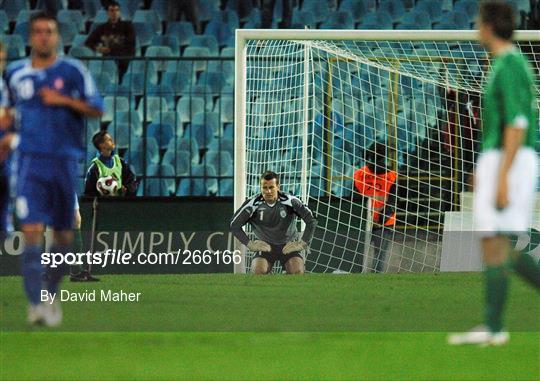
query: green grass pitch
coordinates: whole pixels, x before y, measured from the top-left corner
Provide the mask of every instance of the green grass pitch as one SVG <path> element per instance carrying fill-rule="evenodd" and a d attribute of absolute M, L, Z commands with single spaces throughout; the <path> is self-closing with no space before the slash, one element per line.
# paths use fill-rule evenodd
<path fill-rule="evenodd" d="M 505 323 L 512 334 L 510 343 L 502 347 L 449 347 L 445 342 L 447 332 L 465 330 L 482 321 L 482 274 L 324 275 L 311 274 L 301 277 L 274 276 L 260 277 L 215 274 L 208 275 L 108 275 L 98 284 L 64 282 L 64 287 L 72 291 L 109 289 L 142 292 L 139 303 L 63 302 L 64 322 L 61 329 L 31 328 L 25 325 L 26 306 L 20 277 L 0 277 L 0 380 L 194 380 L 198 379 L 259 380 L 389 380 L 540 380 L 540 303 L 537 292 L 514 277 L 512 281 Z"/>

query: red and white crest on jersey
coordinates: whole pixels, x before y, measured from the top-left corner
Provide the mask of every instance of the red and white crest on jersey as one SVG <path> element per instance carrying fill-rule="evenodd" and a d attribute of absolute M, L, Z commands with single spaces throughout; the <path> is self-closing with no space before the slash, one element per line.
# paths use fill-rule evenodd
<path fill-rule="evenodd" d="M 56 90 L 61 90 L 64 86 L 64 80 L 61 78 L 56 78 L 53 85 Z"/>

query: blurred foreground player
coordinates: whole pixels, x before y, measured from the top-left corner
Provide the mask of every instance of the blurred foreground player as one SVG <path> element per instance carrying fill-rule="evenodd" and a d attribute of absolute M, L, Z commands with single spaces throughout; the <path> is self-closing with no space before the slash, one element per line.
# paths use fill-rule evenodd
<path fill-rule="evenodd" d="M 0 73 L 3 73 L 0 77 L 0 234 L 6 232 L 8 224 L 9 186 L 9 171 L 7 163 L 7 159 L 13 142 L 14 136 L 12 129 L 12 119 L 10 111 L 8 109 L 8 92 L 6 83 L 3 79 L 4 67 L 6 59 L 6 49 L 0 41 Z"/>
<path fill-rule="evenodd" d="M 102 116 L 103 102 L 89 73 L 78 60 L 57 57 L 56 53 L 59 40 L 58 25 L 55 19 L 39 12 L 30 19 L 29 33 L 32 50 L 31 58 L 12 63 L 7 69 L 6 76 L 10 99 L 10 106 L 16 109 L 19 137 L 16 188 L 17 197 L 15 207 L 25 239 L 25 248 L 21 257 L 24 288 L 29 301 L 28 323 L 55 326 L 61 323 L 62 315 L 58 303 L 41 302 L 42 275 L 41 255 L 43 248 L 43 235 L 46 224 L 54 229 L 53 245 L 49 251 L 56 253 L 65 253 L 71 251 L 73 240 L 74 211 L 77 174 L 77 161 L 83 154 L 82 140 L 84 116 L 97 117 Z M 56 293 L 67 266 L 47 269 L 47 289 L 49 293 Z"/>
<path fill-rule="evenodd" d="M 305 269 L 304 260 L 301 253 L 306 251 L 312 239 L 317 222 L 309 208 L 299 199 L 293 196 L 280 192 L 278 174 L 267 170 L 260 178 L 261 193 L 247 200 L 235 213 L 229 228 L 236 238 L 250 250 L 256 253 L 251 265 L 251 273 L 256 274 L 267 274 L 271 271 L 275 261 L 279 260 L 287 274 L 303 274 Z M 250 224 L 258 240 L 250 240 L 242 228 L 245 224 Z M 300 217 L 305 223 L 305 230 L 301 238 L 296 227 L 296 217 Z"/>
<path fill-rule="evenodd" d="M 512 268 L 536 288 L 540 290 L 540 269 L 531 256 L 511 249 L 508 236 L 529 231 L 534 203 L 538 163 L 535 147 L 537 143 L 537 112 L 532 71 L 524 56 L 512 43 L 514 20 L 512 6 L 501 3 L 484 3 L 480 5 L 479 22 L 479 39 L 492 56 L 492 68 L 487 80 L 483 100 L 483 128 L 482 151 L 478 159 L 475 178 L 474 216 L 475 230 L 480 235 L 485 269 L 485 325 L 479 326 L 469 332 L 449 336 L 449 344 L 503 345 L 509 340 L 509 334 L 503 329 L 503 312 L 507 297 L 509 272 Z"/>

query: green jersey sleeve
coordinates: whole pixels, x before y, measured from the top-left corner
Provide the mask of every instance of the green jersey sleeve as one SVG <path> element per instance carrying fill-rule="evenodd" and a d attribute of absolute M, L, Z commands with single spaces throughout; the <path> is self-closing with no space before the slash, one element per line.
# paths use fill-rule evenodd
<path fill-rule="evenodd" d="M 505 127 L 511 125 L 517 128 L 523 128 L 525 129 L 529 127 L 529 116 L 531 112 L 531 104 L 533 100 L 533 93 L 530 73 L 528 73 L 527 68 L 521 60 L 514 59 L 514 57 L 509 57 L 508 63 L 502 67 L 497 76 L 497 80 L 499 85 L 499 93 L 501 100 L 503 115 L 502 121 Z"/>

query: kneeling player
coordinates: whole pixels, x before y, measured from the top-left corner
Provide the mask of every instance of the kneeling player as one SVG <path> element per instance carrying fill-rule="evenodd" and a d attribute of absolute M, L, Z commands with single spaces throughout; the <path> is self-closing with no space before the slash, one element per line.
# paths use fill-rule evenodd
<path fill-rule="evenodd" d="M 261 193 L 249 199 L 236 211 L 230 224 L 231 230 L 235 237 L 250 250 L 255 252 L 255 256 L 251 266 L 251 273 L 256 274 L 266 274 L 271 271 L 275 261 L 279 260 L 287 274 L 304 274 L 304 259 L 301 254 L 307 249 L 313 235 L 317 222 L 309 208 L 296 197 L 280 192 L 278 174 L 268 171 L 261 176 Z M 242 227 L 248 223 L 252 226 L 254 233 L 258 239 L 250 241 Z M 301 238 L 296 228 L 296 216 L 300 217 L 306 224 L 305 230 Z"/>

